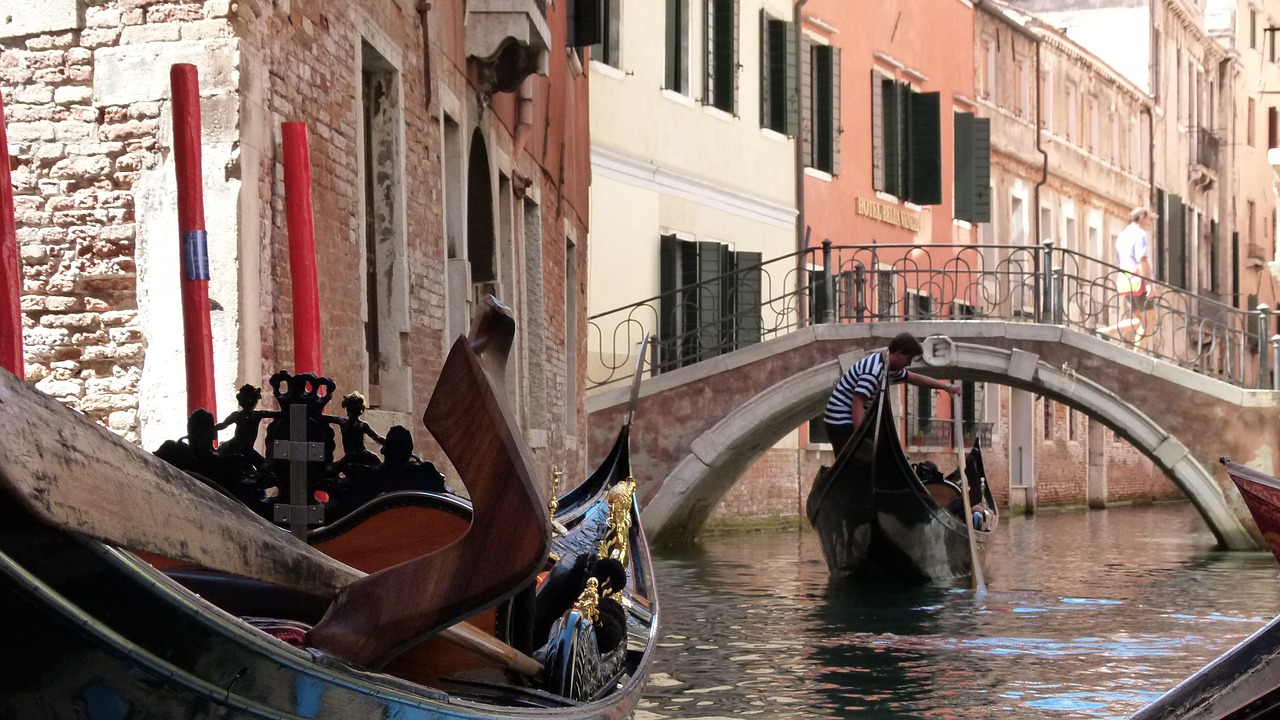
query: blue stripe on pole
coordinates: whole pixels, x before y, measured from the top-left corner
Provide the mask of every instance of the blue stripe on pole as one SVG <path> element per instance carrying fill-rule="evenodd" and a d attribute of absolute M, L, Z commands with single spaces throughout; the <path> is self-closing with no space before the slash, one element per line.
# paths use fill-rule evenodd
<path fill-rule="evenodd" d="M 210 280 L 210 274 L 206 231 L 201 230 L 182 231 L 182 253 L 184 276 L 184 280 Z"/>

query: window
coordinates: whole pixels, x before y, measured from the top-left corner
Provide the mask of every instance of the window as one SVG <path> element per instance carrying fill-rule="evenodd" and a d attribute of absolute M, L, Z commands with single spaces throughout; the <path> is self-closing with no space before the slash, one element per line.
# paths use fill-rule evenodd
<path fill-rule="evenodd" d="M 407 251 L 403 221 L 404 195 L 403 163 L 404 157 L 404 132 L 399 71 L 368 42 L 361 45 L 360 104 L 360 160 L 363 201 L 362 273 L 367 395 L 368 407 L 390 410 L 408 410 L 409 390 L 403 379 L 408 377 L 401 349 L 408 318 L 399 313 L 391 299 L 404 296 L 407 274 L 405 266 Z"/>
<path fill-rule="evenodd" d="M 1067 139 L 1072 143 L 1077 145 L 1080 141 L 1079 124 L 1080 120 L 1079 103 L 1079 95 L 1075 84 L 1067 84 Z"/>
<path fill-rule="evenodd" d="M 876 316 L 881 319 L 888 319 L 893 318 L 898 314 L 897 305 L 896 273 L 892 270 L 877 270 L 876 275 Z"/>
<path fill-rule="evenodd" d="M 1019 118 L 1025 119 L 1029 119 L 1031 111 L 1031 82 L 1029 64 L 1025 59 L 1018 62 L 1017 69 L 1018 94 L 1017 99 L 1016 113 Z"/>
<path fill-rule="evenodd" d="M 579 17 L 585 17 L 593 22 L 594 36 L 595 43 L 591 43 L 591 59 L 596 62 L 601 62 L 616 68 L 620 67 L 620 0 L 572 0 L 569 5 L 572 18 L 569 24 L 576 30 Z M 586 38 L 577 38 L 569 44 L 581 43 Z M 598 17 L 592 17 L 593 12 L 598 13 Z M 586 10 L 587 5 L 594 9 Z"/>
<path fill-rule="evenodd" d="M 687 96 L 689 91 L 688 68 L 688 23 L 689 17 L 687 0 L 666 0 L 665 82 L 665 88 Z"/>
<path fill-rule="evenodd" d="M 1153 28 L 1152 33 L 1152 38 L 1153 48 L 1151 56 L 1151 85 L 1153 96 L 1157 100 L 1163 96 L 1161 88 L 1161 76 L 1162 56 L 1161 33 L 1159 28 Z"/>
<path fill-rule="evenodd" d="M 940 99 L 938 93 L 917 93 L 908 85 L 873 70 L 872 79 L 872 96 L 873 188 L 921 205 L 941 204 L 941 178 Z"/>
<path fill-rule="evenodd" d="M 839 160 L 840 106 L 839 102 L 840 62 L 840 50 L 826 45 L 812 45 L 811 49 L 810 78 L 810 101 L 806 104 L 811 114 L 808 126 L 810 132 L 804 135 L 804 151 L 810 167 L 833 174 L 839 174 Z"/>
<path fill-rule="evenodd" d="M 989 118 L 978 118 L 969 113 L 954 113 L 954 168 L 953 172 L 954 208 L 954 217 L 959 220 L 986 223 L 991 222 L 991 205 L 990 122 Z"/>
<path fill-rule="evenodd" d="M 1091 98 L 1088 101 L 1088 113 L 1087 117 L 1088 127 L 1088 131 L 1086 135 L 1089 144 L 1088 148 L 1090 152 L 1100 155 L 1102 155 L 1100 119 L 1098 103 L 1095 99 Z"/>
<path fill-rule="evenodd" d="M 984 60 L 980 73 L 980 91 L 981 97 L 988 100 L 993 104 L 998 104 L 997 91 L 997 75 L 996 71 L 997 61 L 997 44 L 990 39 L 984 39 L 982 44 Z"/>
<path fill-rule="evenodd" d="M 1280 147 L 1277 123 L 1277 108 L 1274 106 L 1268 108 L 1268 149 Z"/>
<path fill-rule="evenodd" d="M 1010 233 L 1009 242 L 1013 245 L 1022 245 L 1027 244 L 1028 236 L 1027 219 L 1024 198 L 1017 196 L 1011 196 L 1010 213 Z"/>
<path fill-rule="evenodd" d="M 717 242 L 680 240 L 676 235 L 663 235 L 660 242 L 660 350 L 659 369 L 667 371 L 713 357 L 761 341 L 761 252 L 734 252 L 729 245 Z"/>
<path fill-rule="evenodd" d="M 1257 12 L 1253 10 L 1250 10 L 1249 17 L 1249 45 L 1250 49 L 1257 49 Z"/>
<path fill-rule="evenodd" d="M 731 114 L 737 114 L 738 25 L 738 0 L 705 0 L 705 27 L 704 44 L 705 50 L 704 103 Z"/>
<path fill-rule="evenodd" d="M 797 57 L 795 43 L 795 24 L 771 17 L 762 9 L 761 17 L 761 126 L 791 136 L 795 136 L 796 114 L 795 79 Z"/>
<path fill-rule="evenodd" d="M 1043 440 L 1051 440 L 1054 434 L 1053 429 L 1055 409 L 1055 403 L 1047 398 L 1042 398 L 1043 412 Z"/>
<path fill-rule="evenodd" d="M 1050 132 L 1054 130 L 1053 115 L 1054 110 L 1053 93 L 1053 76 L 1048 70 L 1044 70 L 1041 77 L 1040 101 L 1041 117 L 1040 121 L 1041 127 Z"/>
<path fill-rule="evenodd" d="M 1251 147 L 1255 145 L 1255 98 L 1248 98 L 1246 121 L 1247 125 L 1246 132 L 1247 144 Z"/>

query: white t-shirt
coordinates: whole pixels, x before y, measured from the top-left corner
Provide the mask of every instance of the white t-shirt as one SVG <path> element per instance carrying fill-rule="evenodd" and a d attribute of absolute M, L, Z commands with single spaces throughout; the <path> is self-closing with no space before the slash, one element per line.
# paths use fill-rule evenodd
<path fill-rule="evenodd" d="M 1149 241 L 1147 233 L 1136 223 L 1131 223 L 1117 236 L 1116 247 L 1117 264 L 1123 269 L 1129 271 L 1136 271 L 1140 260 L 1148 257 L 1149 249 Z"/>

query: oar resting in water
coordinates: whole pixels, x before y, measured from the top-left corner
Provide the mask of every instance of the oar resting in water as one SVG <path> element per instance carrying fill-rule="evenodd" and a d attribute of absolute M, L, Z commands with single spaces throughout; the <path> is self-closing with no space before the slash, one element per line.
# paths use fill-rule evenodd
<path fill-rule="evenodd" d="M 367 576 L 304 544 L 208 485 L 170 466 L 33 388 L 6 371 L 0 371 L 0 437 L 6 438 L 4 453 L 0 453 L 0 492 L 45 523 L 127 549 L 146 552 L 335 599 L 328 613 L 307 638 L 313 646 L 353 664 L 376 668 L 436 631 L 526 674 L 538 674 L 538 663 L 473 628 L 449 626 L 508 597 L 544 566 L 551 531 L 524 447 L 469 342 L 461 338 L 451 351 L 424 420 L 470 491 L 474 510 L 472 528 L 456 543 L 435 552 Z"/>

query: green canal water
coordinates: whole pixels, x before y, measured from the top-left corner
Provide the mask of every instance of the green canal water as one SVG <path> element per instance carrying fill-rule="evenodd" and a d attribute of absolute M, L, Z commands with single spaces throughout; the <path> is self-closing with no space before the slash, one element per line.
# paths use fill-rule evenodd
<path fill-rule="evenodd" d="M 817 537 L 812 531 L 708 537 L 695 546 L 659 552 L 656 561 L 663 638 L 637 719 L 746 717 L 781 718 L 1125 718 L 1280 614 L 1280 567 L 1268 552 L 1217 552 L 1211 532 L 1189 504 L 1046 513 L 1003 519 L 985 554 L 986 593 L 938 586 L 904 590 L 862 590 L 829 580 Z"/>

